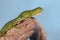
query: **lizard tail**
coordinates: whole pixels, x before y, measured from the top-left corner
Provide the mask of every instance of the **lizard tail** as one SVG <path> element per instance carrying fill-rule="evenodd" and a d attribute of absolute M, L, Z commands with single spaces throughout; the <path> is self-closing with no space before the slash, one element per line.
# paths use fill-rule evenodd
<path fill-rule="evenodd" d="M 5 33 L 0 30 L 0 37 L 4 35 Z"/>

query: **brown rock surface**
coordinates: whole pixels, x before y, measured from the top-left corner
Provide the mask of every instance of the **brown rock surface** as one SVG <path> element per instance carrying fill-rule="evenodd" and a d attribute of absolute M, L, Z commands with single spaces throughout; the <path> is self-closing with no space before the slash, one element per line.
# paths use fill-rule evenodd
<path fill-rule="evenodd" d="M 35 19 L 33 19 L 34 25 L 35 25 L 34 32 L 31 37 L 31 40 L 46 40 L 46 33 L 44 29 L 40 23 Z"/>
<path fill-rule="evenodd" d="M 35 19 L 30 19 L 28 18 L 22 21 L 16 25 L 18 27 L 14 28 L 16 27 L 11 28 L 9 31 L 8 30 L 5 36 L 0 37 L 0 40 L 25 40 L 30 37 L 31 37 L 31 40 L 33 39 L 34 40 L 46 40 L 46 36 L 45 32 L 42 27 Z M 34 30 L 34 34 L 33 32 Z"/>

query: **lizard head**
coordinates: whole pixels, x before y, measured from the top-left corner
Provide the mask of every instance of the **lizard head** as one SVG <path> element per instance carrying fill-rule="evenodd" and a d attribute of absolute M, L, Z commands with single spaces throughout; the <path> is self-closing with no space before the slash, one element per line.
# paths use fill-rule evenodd
<path fill-rule="evenodd" d="M 43 9 L 40 7 L 36 7 L 38 8 L 33 9 L 33 15 L 36 16 L 34 15 L 39 15 L 41 11 L 42 13 Z"/>

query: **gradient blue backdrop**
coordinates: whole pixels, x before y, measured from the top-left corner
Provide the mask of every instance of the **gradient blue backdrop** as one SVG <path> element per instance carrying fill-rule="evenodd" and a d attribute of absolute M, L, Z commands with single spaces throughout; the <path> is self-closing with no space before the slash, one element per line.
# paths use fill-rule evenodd
<path fill-rule="evenodd" d="M 60 40 L 60 0 L 0 0 L 0 30 L 4 24 L 10 20 L 16 17 L 23 11 L 28 9 L 32 9 L 40 6 L 44 9 L 41 15 L 40 15 L 36 17 L 35 17 L 41 24 L 44 28 L 47 34 L 47 40 Z"/>

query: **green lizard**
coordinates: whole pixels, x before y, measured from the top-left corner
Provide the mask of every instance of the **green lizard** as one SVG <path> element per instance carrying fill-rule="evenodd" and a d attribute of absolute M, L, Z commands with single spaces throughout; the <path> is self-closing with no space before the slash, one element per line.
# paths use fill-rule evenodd
<path fill-rule="evenodd" d="M 9 30 L 17 24 L 17 22 L 19 22 L 26 18 L 30 18 L 35 15 L 38 15 L 43 9 L 40 7 L 38 7 L 32 10 L 27 10 L 21 13 L 19 16 L 12 20 L 8 22 L 4 25 L 0 31 L 0 36 L 4 36 L 8 30 Z"/>

